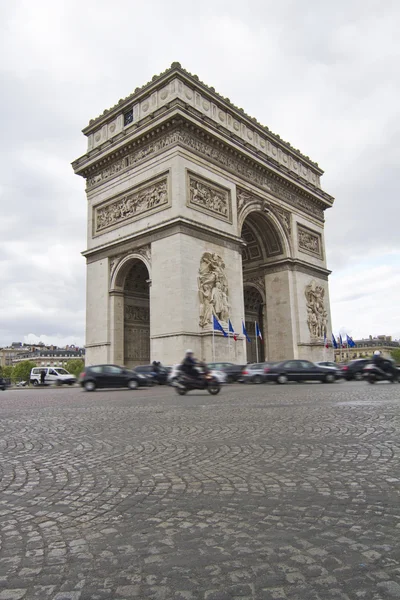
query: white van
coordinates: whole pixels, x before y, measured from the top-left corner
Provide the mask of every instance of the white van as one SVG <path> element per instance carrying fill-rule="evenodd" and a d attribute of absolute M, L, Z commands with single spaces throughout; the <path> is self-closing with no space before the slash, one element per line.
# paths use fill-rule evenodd
<path fill-rule="evenodd" d="M 36 386 L 41 385 L 41 373 L 44 371 L 45 374 L 44 385 L 49 385 L 53 384 L 60 385 L 64 384 L 73 385 L 76 381 L 75 376 L 71 374 L 63 368 L 59 367 L 36 367 L 31 370 L 30 379 L 30 383 Z"/>

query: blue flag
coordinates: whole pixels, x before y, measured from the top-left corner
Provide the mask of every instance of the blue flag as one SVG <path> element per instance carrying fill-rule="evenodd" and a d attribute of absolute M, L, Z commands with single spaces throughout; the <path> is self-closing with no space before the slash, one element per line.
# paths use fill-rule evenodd
<path fill-rule="evenodd" d="M 347 342 L 348 347 L 352 348 L 356 347 L 356 345 L 352 338 L 353 337 L 351 337 L 346 334 Z"/>
<path fill-rule="evenodd" d="M 213 329 L 219 331 L 223 333 L 224 337 L 228 337 L 228 334 L 227 334 L 218 320 L 214 314 L 213 316 Z"/>
<path fill-rule="evenodd" d="M 341 334 L 339 334 L 339 342 L 341 347 L 343 347 L 343 342 Z"/>
<path fill-rule="evenodd" d="M 255 326 L 255 333 L 256 337 L 259 337 L 261 341 L 263 340 L 262 335 L 258 324 L 256 321 Z"/>
<path fill-rule="evenodd" d="M 242 321 L 242 330 L 243 334 L 245 337 L 247 341 L 247 342 L 251 343 L 251 338 L 248 336 L 244 321 Z"/>
<path fill-rule="evenodd" d="M 229 318 L 228 325 L 229 334 L 230 333 L 235 334 L 235 331 L 231 322 Z"/>
<path fill-rule="evenodd" d="M 339 348 L 338 347 L 338 345 L 334 335 L 333 334 L 332 332 L 332 344 L 335 349 Z"/>

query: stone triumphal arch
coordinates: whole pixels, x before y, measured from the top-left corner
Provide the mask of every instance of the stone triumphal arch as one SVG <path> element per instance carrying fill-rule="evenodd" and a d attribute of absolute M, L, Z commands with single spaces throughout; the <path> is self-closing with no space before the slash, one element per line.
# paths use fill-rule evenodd
<path fill-rule="evenodd" d="M 87 275 L 87 308 L 86 357 L 88 364 L 110 362 L 132 366 L 158 359 L 169 365 L 181 359 L 186 347 L 192 347 L 199 358 L 243 362 L 258 359 L 277 360 L 288 357 L 320 359 L 324 351 L 324 336 L 331 337 L 328 279 L 324 248 L 324 211 L 332 205 L 334 199 L 321 189 L 320 178 L 323 172 L 317 165 L 185 70 L 176 62 L 169 69 L 92 121 L 83 131 L 88 139 L 87 153 L 73 163 L 75 172 L 85 178 L 88 204 Z M 213 314 L 227 331 L 229 319 L 237 334 L 237 341 L 212 332 Z M 259 325 L 264 340 L 255 346 L 255 321 Z M 248 343 L 242 334 L 242 320 L 252 341 Z"/>

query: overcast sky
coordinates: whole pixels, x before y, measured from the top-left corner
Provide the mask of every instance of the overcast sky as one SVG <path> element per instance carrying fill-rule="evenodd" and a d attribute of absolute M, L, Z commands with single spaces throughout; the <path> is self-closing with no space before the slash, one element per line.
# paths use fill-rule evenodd
<path fill-rule="evenodd" d="M 331 271 L 330 286 L 333 332 L 346 332 L 356 338 L 384 334 L 400 338 L 399 297 L 400 293 L 399 180 L 400 148 L 400 3 L 396 0 L 338 0 L 334 3 L 296 0 L 215 0 L 205 3 L 176 0 L 113 0 L 16 0 L 0 3 L 0 117 L 1 121 L 0 204 L 0 346 L 16 341 L 37 341 L 83 344 L 85 319 L 85 262 L 80 253 L 86 246 L 86 202 L 83 179 L 74 175 L 70 163 L 86 151 L 86 139 L 80 131 L 88 122 L 176 61 L 315 161 L 324 169 L 323 188 L 337 198 L 333 208 L 326 212 L 326 250 Z"/>

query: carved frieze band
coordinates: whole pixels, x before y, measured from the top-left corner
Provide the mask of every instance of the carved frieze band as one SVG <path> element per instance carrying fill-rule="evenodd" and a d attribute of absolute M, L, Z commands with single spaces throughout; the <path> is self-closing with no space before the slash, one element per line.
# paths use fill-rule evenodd
<path fill-rule="evenodd" d="M 237 188 L 237 202 L 238 216 L 240 221 L 240 216 L 246 205 L 252 202 L 257 202 L 261 204 L 265 210 L 266 209 L 275 215 L 285 231 L 291 236 L 291 216 L 290 212 L 258 196 L 240 188 Z"/>
<path fill-rule="evenodd" d="M 230 190 L 224 188 L 208 180 L 203 178 L 198 175 L 188 171 L 187 174 L 188 198 L 187 204 L 192 208 L 228 222 L 232 222 L 231 195 Z"/>
<path fill-rule="evenodd" d="M 168 176 L 164 173 L 163 175 L 136 187 L 132 188 L 123 194 L 94 207 L 93 211 L 94 235 L 102 233 L 108 229 L 123 225 L 127 221 L 133 220 L 140 217 L 145 213 L 150 213 L 168 207 Z"/>
<path fill-rule="evenodd" d="M 136 306 L 127 304 L 125 304 L 124 319 L 126 321 L 139 322 L 143 322 L 148 324 L 150 317 L 149 308 L 140 306 Z"/>
<path fill-rule="evenodd" d="M 297 224 L 298 248 L 301 252 L 309 254 L 317 257 L 321 259 L 323 258 L 322 247 L 322 239 L 320 233 L 314 231 L 309 229 L 301 224 Z"/>
<path fill-rule="evenodd" d="M 151 156 L 159 153 L 168 147 L 179 144 L 185 146 L 200 155 L 220 166 L 258 186 L 306 212 L 323 222 L 323 210 L 312 199 L 297 193 L 281 182 L 265 170 L 257 168 L 241 157 L 228 152 L 219 146 L 214 145 L 211 141 L 205 141 L 186 129 L 182 128 L 166 134 L 154 141 L 148 143 L 124 157 L 117 160 L 108 166 L 100 170 L 95 174 L 88 177 L 87 182 L 88 190 L 130 168 Z"/>

